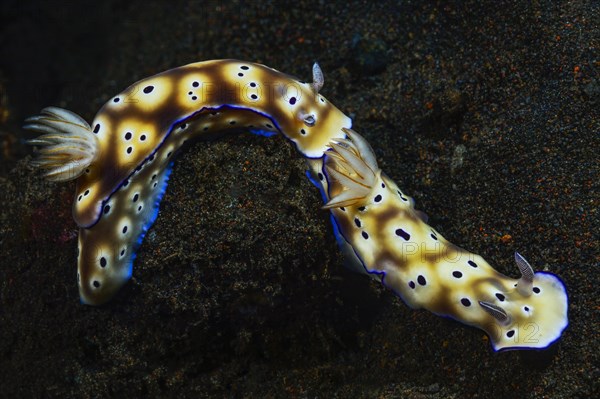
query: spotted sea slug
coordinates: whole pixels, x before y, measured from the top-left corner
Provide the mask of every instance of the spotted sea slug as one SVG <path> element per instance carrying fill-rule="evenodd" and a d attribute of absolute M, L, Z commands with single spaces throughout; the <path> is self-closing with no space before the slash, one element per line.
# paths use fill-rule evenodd
<path fill-rule="evenodd" d="M 484 330 L 490 338 L 495 350 L 527 348 L 545 348 L 559 338 L 568 323 L 567 315 L 568 299 L 564 284 L 553 274 L 542 272 L 535 273 L 527 261 L 516 252 L 514 257 L 522 277 L 514 279 L 497 272 L 480 256 L 467 251 L 449 242 L 437 231 L 427 224 L 427 215 L 415 209 L 413 200 L 401 191 L 396 184 L 379 169 L 372 149 L 360 135 L 350 129 L 343 129 L 347 134 L 347 139 L 334 139 L 323 158 L 309 161 L 314 177 L 313 181 L 320 189 L 326 202 L 324 209 L 330 209 L 338 241 L 347 259 L 360 270 L 380 280 L 413 308 L 425 308 L 436 314 L 449 317 Z"/>
<path fill-rule="evenodd" d="M 139 81 L 111 99 L 100 109 L 91 125 L 72 112 L 54 107 L 44 109 L 40 115 L 28 119 L 25 128 L 45 134 L 29 142 L 40 147 L 34 164 L 45 170 L 48 179 L 60 182 L 78 178 L 72 215 L 80 228 L 78 250 L 78 281 L 81 299 L 86 304 L 98 305 L 108 301 L 131 276 L 134 255 L 146 231 L 156 218 L 160 199 L 165 190 L 173 155 L 186 140 L 197 137 L 210 137 L 227 130 L 244 129 L 265 135 L 280 133 L 290 140 L 304 157 L 322 157 L 330 140 L 346 136 L 341 129 L 351 126 L 351 120 L 318 93 L 323 84 L 323 75 L 317 63 L 313 68 L 313 83 L 306 83 L 263 65 L 233 60 L 214 60 L 182 66 Z"/>
<path fill-rule="evenodd" d="M 26 128 L 43 134 L 29 143 L 38 146 L 37 158 L 32 163 L 45 170 L 47 179 L 55 181 L 78 180 L 72 215 L 79 226 L 77 277 L 82 303 L 97 305 L 107 302 L 131 276 L 133 259 L 146 231 L 156 218 L 171 168 L 173 155 L 185 141 L 194 138 L 210 138 L 223 131 L 242 129 L 265 135 L 280 133 L 290 140 L 308 161 L 332 215 L 335 230 L 343 251 L 362 271 L 377 277 L 412 307 L 421 307 L 483 329 L 490 337 L 495 349 L 546 347 L 560 336 L 567 324 L 567 296 L 563 285 L 555 275 L 535 272 L 519 254 L 515 258 L 523 276 L 516 281 L 498 273 L 480 257 L 458 248 L 426 224 L 426 216 L 414 208 L 413 201 L 379 170 L 372 150 L 362 137 L 350 130 L 351 120 L 319 94 L 324 76 L 316 63 L 313 67 L 313 83 L 306 83 L 262 65 L 234 60 L 218 60 L 191 64 L 164 72 L 136 83 L 108 101 L 99 111 L 91 125 L 72 112 L 54 107 L 45 108 L 40 115 L 28 119 Z"/>

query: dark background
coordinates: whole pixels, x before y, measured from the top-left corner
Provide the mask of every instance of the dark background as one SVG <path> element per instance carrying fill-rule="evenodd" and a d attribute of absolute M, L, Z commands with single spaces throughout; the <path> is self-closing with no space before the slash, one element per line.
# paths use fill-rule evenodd
<path fill-rule="evenodd" d="M 0 6 L 0 397 L 246 397 L 435 398 L 468 397 L 589 398 L 598 393 L 598 271 L 600 252 L 598 231 L 600 62 L 598 58 L 600 9 L 597 2 L 459 2 L 383 1 L 265 3 L 180 1 L 1 1 Z M 430 216 L 430 223 L 451 241 L 482 255 L 501 272 L 517 277 L 512 253 L 518 249 L 536 269 L 554 272 L 565 281 L 570 297 L 570 325 L 561 340 L 545 351 L 493 353 L 483 332 L 409 307 L 378 283 L 345 270 L 316 189 L 304 178 L 305 163 L 280 136 L 269 139 L 246 134 L 191 146 L 178 157 L 158 218 L 138 252 L 132 281 L 107 305 L 97 308 L 79 304 L 76 280 L 76 227 L 70 215 L 74 184 L 46 184 L 27 163 L 31 150 L 24 145 L 23 119 L 50 104 L 67 108 L 90 120 L 105 101 L 135 81 L 175 66 L 216 58 L 237 58 L 262 63 L 308 80 L 313 62 L 318 59 L 325 74 L 324 95 L 354 120 L 354 127 L 374 146 L 380 165 Z"/>

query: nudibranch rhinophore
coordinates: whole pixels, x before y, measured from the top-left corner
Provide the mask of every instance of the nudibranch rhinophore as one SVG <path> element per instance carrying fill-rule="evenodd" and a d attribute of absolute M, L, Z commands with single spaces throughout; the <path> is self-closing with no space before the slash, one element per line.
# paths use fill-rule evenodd
<path fill-rule="evenodd" d="M 500 274 L 481 258 L 450 243 L 426 223 L 425 213 L 415 210 L 414 203 L 379 169 L 371 148 L 361 136 L 351 130 L 351 120 L 319 93 L 325 79 L 317 63 L 313 67 L 313 83 L 305 83 L 264 65 L 234 60 L 216 60 L 185 65 L 139 81 L 108 101 L 99 111 L 91 125 L 73 112 L 54 107 L 45 108 L 40 115 L 28 119 L 26 128 L 43 134 L 29 143 L 39 147 L 34 165 L 44 169 L 46 178 L 53 181 L 78 180 L 72 214 L 79 227 L 77 279 L 82 303 L 97 305 L 107 302 L 131 276 L 133 259 L 146 231 L 157 217 L 159 203 L 165 190 L 175 152 L 190 138 L 210 138 L 225 131 L 241 129 L 264 135 L 279 133 L 291 141 L 308 162 L 332 216 L 334 229 L 343 252 L 360 270 L 378 278 L 413 308 L 423 308 L 483 329 L 490 336 L 494 349 L 544 348 L 556 340 L 567 326 L 567 293 L 559 278 L 549 273 L 535 273 L 523 257 L 515 255 L 522 277 L 516 280 Z"/>

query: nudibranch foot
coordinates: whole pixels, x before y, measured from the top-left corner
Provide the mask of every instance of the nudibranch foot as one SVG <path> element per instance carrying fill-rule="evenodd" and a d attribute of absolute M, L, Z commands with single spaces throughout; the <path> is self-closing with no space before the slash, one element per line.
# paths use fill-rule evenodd
<path fill-rule="evenodd" d="M 358 259 L 366 271 L 396 293 L 412 308 L 424 308 L 438 315 L 449 317 L 484 330 L 488 335 L 495 350 L 535 348 L 545 348 L 559 338 L 568 323 L 568 299 L 564 285 L 555 275 L 540 272 L 536 273 L 522 256 L 516 253 L 515 258 L 522 276 L 518 279 L 510 278 L 498 272 L 481 257 L 456 246 L 427 224 L 422 212 L 415 209 L 413 200 L 400 191 L 396 184 L 377 167 L 372 150 L 361 136 L 346 128 L 347 139 L 333 139 L 322 161 L 309 162 L 326 202 L 325 208 L 330 209 L 339 245 L 347 254 L 352 248 L 351 261 Z"/>
<path fill-rule="evenodd" d="M 56 107 L 47 107 L 42 110 L 40 115 L 27 118 L 24 128 L 43 134 L 37 138 L 29 140 L 28 144 L 39 146 L 36 159 L 30 163 L 35 166 L 45 170 L 45 177 L 51 181 L 66 181 L 74 179 L 83 174 L 92 162 L 96 160 L 98 153 L 98 142 L 87 122 L 75 113 Z"/>

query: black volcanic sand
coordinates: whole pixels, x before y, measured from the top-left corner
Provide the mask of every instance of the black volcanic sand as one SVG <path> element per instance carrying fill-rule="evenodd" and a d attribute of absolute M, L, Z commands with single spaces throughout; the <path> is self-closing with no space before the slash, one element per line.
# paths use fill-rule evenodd
<path fill-rule="evenodd" d="M 373 398 L 591 398 L 599 389 L 598 267 L 600 263 L 598 228 L 599 185 L 600 11 L 597 2 L 575 1 L 559 6 L 552 2 L 503 4 L 469 1 L 460 6 L 415 2 L 335 2 L 253 5 L 243 3 L 116 1 L 70 3 L 3 1 L 0 10 L 1 163 L 0 396 L 10 398 L 98 397 Z M 308 80 L 313 60 L 319 61 L 325 73 L 324 95 L 355 120 L 355 128 L 374 146 L 380 165 L 430 216 L 430 223 L 451 241 L 482 255 L 504 273 L 517 277 L 512 253 L 518 249 L 537 269 L 556 273 L 565 281 L 570 297 L 570 325 L 560 341 L 547 350 L 494 353 L 482 331 L 420 311 L 413 311 L 379 283 L 345 269 L 318 193 L 304 176 L 305 162 L 281 136 L 269 139 L 247 134 L 191 145 L 178 157 L 157 221 L 149 232 L 136 258 L 133 278 L 110 304 L 97 308 L 80 305 L 76 281 L 76 227 L 70 216 L 74 184 L 46 184 L 27 163 L 30 151 L 21 140 L 31 135 L 20 128 L 23 119 L 49 104 L 69 108 L 89 120 L 107 99 L 138 79 L 193 61 L 230 57 L 260 62 Z"/>

